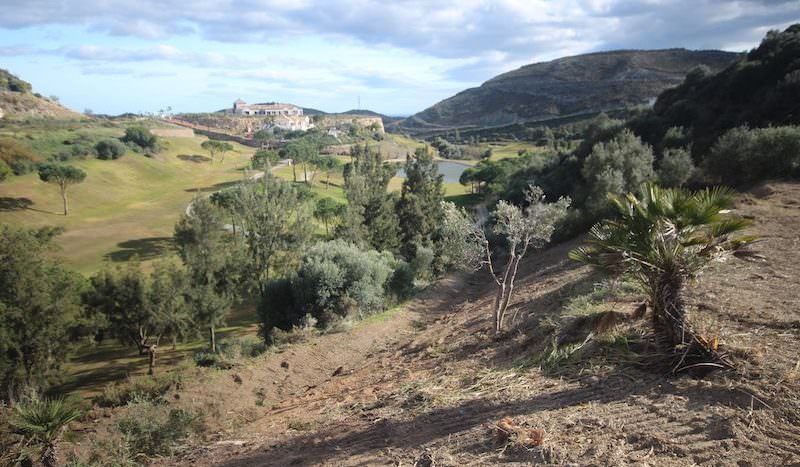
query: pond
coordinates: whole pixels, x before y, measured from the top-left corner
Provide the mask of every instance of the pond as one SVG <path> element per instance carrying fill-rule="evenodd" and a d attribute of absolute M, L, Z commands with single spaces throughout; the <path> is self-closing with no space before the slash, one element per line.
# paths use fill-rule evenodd
<path fill-rule="evenodd" d="M 459 179 L 464 170 L 471 166 L 464 163 L 451 161 L 437 161 L 439 173 L 444 175 L 444 183 L 459 183 Z M 397 177 L 401 178 L 405 178 L 405 172 L 402 167 L 397 173 Z"/>

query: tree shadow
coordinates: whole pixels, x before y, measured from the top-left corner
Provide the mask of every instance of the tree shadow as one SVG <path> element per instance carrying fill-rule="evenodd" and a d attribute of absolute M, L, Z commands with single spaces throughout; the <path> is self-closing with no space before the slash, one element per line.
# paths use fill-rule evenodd
<path fill-rule="evenodd" d="M 172 237 L 152 237 L 125 241 L 117 244 L 120 249 L 106 254 L 105 258 L 113 262 L 124 262 L 129 261 L 135 257 L 141 260 L 146 260 L 153 259 L 174 251 L 174 245 Z"/>
<path fill-rule="evenodd" d="M 0 197 L 0 212 L 6 212 L 24 210 L 29 209 L 34 204 L 33 201 L 28 198 L 22 197 L 17 198 L 13 197 Z"/>
<path fill-rule="evenodd" d="M 193 155 L 182 154 L 177 156 L 178 159 L 189 162 L 198 163 L 203 163 L 210 162 L 213 160 L 209 157 L 195 154 Z"/>
<path fill-rule="evenodd" d="M 242 182 L 237 180 L 235 181 L 223 182 L 219 183 L 209 186 L 197 188 L 189 188 L 184 190 L 185 192 L 196 193 L 209 193 L 214 192 L 237 185 Z"/>

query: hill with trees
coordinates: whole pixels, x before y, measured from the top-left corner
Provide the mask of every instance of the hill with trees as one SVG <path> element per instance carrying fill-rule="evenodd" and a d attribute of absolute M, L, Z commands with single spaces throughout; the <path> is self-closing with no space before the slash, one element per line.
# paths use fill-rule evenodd
<path fill-rule="evenodd" d="M 718 73 L 713 73 L 711 69 L 702 66 L 691 71 L 680 86 L 667 90 L 660 95 L 654 106 L 653 111 L 634 121 L 632 127 L 652 144 L 659 144 L 670 127 L 682 127 L 693 141 L 693 152 L 697 155 L 707 151 L 716 139 L 726 131 L 738 126 L 763 127 L 774 125 L 788 125 L 800 123 L 800 24 L 795 24 L 782 31 L 769 31 L 759 46 Z"/>
<path fill-rule="evenodd" d="M 84 118 L 79 114 L 61 105 L 55 95 L 48 98 L 33 92 L 31 84 L 21 79 L 4 69 L 0 69 L 0 119 L 48 118 L 69 119 Z"/>
<path fill-rule="evenodd" d="M 707 66 L 711 70 L 718 71 L 732 62 L 738 54 L 714 50 L 696 51 L 681 49 L 660 50 L 628 50 L 594 53 L 561 58 L 553 61 L 531 64 L 495 77 L 475 88 L 468 89 L 398 123 L 400 127 L 411 132 L 451 128 L 499 126 L 526 121 L 551 119 L 555 117 L 610 110 L 646 103 L 668 88 L 679 84 L 688 71 L 699 65 Z"/>

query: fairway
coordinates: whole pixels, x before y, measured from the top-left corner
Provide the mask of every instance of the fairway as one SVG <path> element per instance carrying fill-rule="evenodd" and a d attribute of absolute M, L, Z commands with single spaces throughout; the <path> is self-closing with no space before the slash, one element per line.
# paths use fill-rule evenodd
<path fill-rule="evenodd" d="M 62 216 L 60 196 L 57 187 L 41 182 L 35 173 L 9 179 L 0 185 L 0 222 L 21 226 L 60 226 L 66 231 L 56 239 L 62 250 L 57 253 L 67 265 L 85 274 L 95 272 L 106 263 L 124 262 L 136 257 L 145 262 L 171 253 L 171 240 L 174 224 L 193 197 L 201 193 L 214 191 L 241 180 L 253 150 L 236 144 L 235 151 L 225 155 L 224 164 L 218 160 L 211 162 L 200 146 L 206 137 L 162 137 L 164 149 L 152 158 L 131 152 L 116 160 L 85 159 L 72 163 L 88 172 L 85 182 L 69 188 L 70 215 Z"/>

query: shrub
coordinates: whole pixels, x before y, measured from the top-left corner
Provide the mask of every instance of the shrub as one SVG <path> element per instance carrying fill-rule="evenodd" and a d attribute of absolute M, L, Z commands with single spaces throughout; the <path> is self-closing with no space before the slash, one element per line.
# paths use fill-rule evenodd
<path fill-rule="evenodd" d="M 118 140 L 114 139 L 107 139 L 99 141 L 95 146 L 95 150 L 98 158 L 105 160 L 112 159 L 116 159 L 124 155 L 127 149 L 125 145 Z"/>
<path fill-rule="evenodd" d="M 148 401 L 140 401 L 129 404 L 125 415 L 118 421 L 118 428 L 122 434 L 130 450 L 137 455 L 145 455 L 149 457 L 172 454 L 177 444 L 189 436 L 195 423 L 199 419 L 198 415 L 181 408 L 172 408 L 167 410 L 167 407 L 156 405 Z"/>
<path fill-rule="evenodd" d="M 709 174 L 720 178 L 723 183 L 737 185 L 751 183 L 773 177 L 800 177 L 800 127 L 794 126 L 751 129 L 742 126 L 728 131 L 719 138 L 704 161 L 704 166 Z"/>
<path fill-rule="evenodd" d="M 411 268 L 416 279 L 421 279 L 425 280 L 430 278 L 432 272 L 431 267 L 433 263 L 435 255 L 433 249 L 422 246 L 417 246 L 415 249 L 415 254 L 410 263 Z"/>
<path fill-rule="evenodd" d="M 353 245 L 340 240 L 316 244 L 304 258 L 298 270 L 294 288 L 295 302 L 304 313 L 311 314 L 323 324 L 333 315 L 344 316 L 356 311 L 362 317 L 384 309 L 384 287 L 392 271 L 387 257 L 375 251 L 363 251 Z"/>
<path fill-rule="evenodd" d="M 676 149 L 666 149 L 657 172 L 660 184 L 665 187 L 681 187 L 690 179 L 695 169 L 691 156 L 687 150 L 680 148 Z"/>
<path fill-rule="evenodd" d="M 0 160 L 0 182 L 4 181 L 6 179 L 11 175 L 13 174 L 12 170 L 11 169 L 4 160 Z"/>
<path fill-rule="evenodd" d="M 34 153 L 31 149 L 19 143 L 13 138 L 0 138 L 0 161 L 4 162 L 13 172 L 16 175 L 22 175 L 34 170 L 41 158 Z"/>
<path fill-rule="evenodd" d="M 93 402 L 102 407 L 116 407 L 125 405 L 132 401 L 137 400 L 155 401 L 161 399 L 167 392 L 173 388 L 179 388 L 182 377 L 181 372 L 170 372 L 152 376 L 131 378 L 122 383 L 113 383 L 105 387 L 102 393 L 94 398 Z"/>
<path fill-rule="evenodd" d="M 389 282 L 388 288 L 395 296 L 399 301 L 410 297 L 414 291 L 414 282 L 415 274 L 414 270 L 410 264 L 404 261 L 398 261 Z"/>
<path fill-rule="evenodd" d="M 306 314 L 318 320 L 319 326 L 327 326 L 338 318 L 354 315 L 361 317 L 384 310 L 386 286 L 393 271 L 391 266 L 394 261 L 390 253 L 384 254 L 374 251 L 362 251 L 357 247 L 341 240 L 318 243 L 307 252 L 294 276 L 288 279 L 276 280 L 266 284 L 265 298 L 258 306 L 261 322 L 261 333 L 266 341 L 271 342 L 273 328 L 278 328 L 288 332 Z"/>
<path fill-rule="evenodd" d="M 158 138 L 150 132 L 151 131 L 144 127 L 131 127 L 126 129 L 125 134 L 120 140 L 123 142 L 135 145 L 142 149 L 157 152 L 158 150 Z"/>

